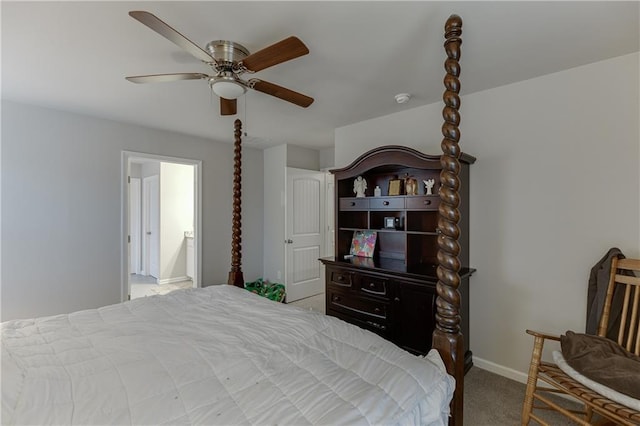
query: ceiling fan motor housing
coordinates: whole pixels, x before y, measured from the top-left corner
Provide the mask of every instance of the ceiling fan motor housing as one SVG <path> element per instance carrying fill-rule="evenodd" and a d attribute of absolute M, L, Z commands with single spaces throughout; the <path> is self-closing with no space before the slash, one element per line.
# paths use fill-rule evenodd
<path fill-rule="evenodd" d="M 217 61 L 219 65 L 225 64 L 231 65 L 235 62 L 236 63 L 247 57 L 249 53 L 248 49 L 238 43 L 226 40 L 215 40 L 208 43 L 206 47 L 207 52 Z"/>
<path fill-rule="evenodd" d="M 214 92 L 222 98 L 229 99 L 236 99 L 247 91 L 245 82 L 238 78 L 238 74 L 245 72 L 237 66 L 238 62 L 245 58 L 249 55 L 249 51 L 243 46 L 237 43 L 226 40 L 215 40 L 210 42 L 206 45 L 206 49 L 209 53 L 216 61 L 214 68 L 217 74 L 209 79 L 209 84 Z"/>

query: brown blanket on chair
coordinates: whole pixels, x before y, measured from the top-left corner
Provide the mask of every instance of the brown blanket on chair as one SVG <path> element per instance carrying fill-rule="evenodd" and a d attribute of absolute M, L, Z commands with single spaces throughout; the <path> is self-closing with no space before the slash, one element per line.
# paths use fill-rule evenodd
<path fill-rule="evenodd" d="M 571 367 L 583 375 L 596 382 L 636 399 L 640 399 L 640 357 L 629 352 L 615 342 L 604 337 L 575 333 L 567 330 L 566 335 L 561 336 L 561 345 L 563 357 Z"/>

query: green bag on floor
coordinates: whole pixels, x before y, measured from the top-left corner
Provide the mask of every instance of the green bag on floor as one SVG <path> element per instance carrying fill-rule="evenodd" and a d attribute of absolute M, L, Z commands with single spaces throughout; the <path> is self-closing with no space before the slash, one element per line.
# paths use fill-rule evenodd
<path fill-rule="evenodd" d="M 262 278 L 258 278 L 255 282 L 247 282 L 244 284 L 245 290 L 246 289 L 261 296 L 277 302 L 284 302 L 285 296 L 285 288 L 283 284 L 277 283 L 271 283 L 267 280 L 264 282 Z"/>

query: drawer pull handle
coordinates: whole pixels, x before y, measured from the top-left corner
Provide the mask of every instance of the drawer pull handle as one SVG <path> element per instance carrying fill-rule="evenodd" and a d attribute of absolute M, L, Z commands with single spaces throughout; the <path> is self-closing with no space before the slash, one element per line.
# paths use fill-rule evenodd
<path fill-rule="evenodd" d="M 343 276 L 337 276 L 337 278 L 335 278 L 339 281 L 342 281 L 343 280 Z"/>
<path fill-rule="evenodd" d="M 383 201 L 383 205 L 388 206 L 389 205 L 389 201 Z"/>
<path fill-rule="evenodd" d="M 396 302 L 400 302 L 400 298 L 399 297 L 395 297 L 394 301 Z"/>
<path fill-rule="evenodd" d="M 425 205 L 429 205 L 431 204 L 431 200 L 425 200 L 424 203 Z"/>
<path fill-rule="evenodd" d="M 333 300 L 337 302 L 341 300 L 342 299 L 338 296 L 334 296 L 333 299 Z"/>
<path fill-rule="evenodd" d="M 376 313 L 380 313 L 381 311 L 381 309 L 377 307 L 374 309 L 375 314 Z"/>
<path fill-rule="evenodd" d="M 370 321 L 367 321 L 367 325 L 368 324 L 378 329 L 383 331 L 386 330 L 386 326 Z"/>
<path fill-rule="evenodd" d="M 375 283 L 371 282 L 369 285 L 370 288 L 375 288 Z"/>
<path fill-rule="evenodd" d="M 352 201 L 351 203 L 350 201 L 350 205 L 352 206 L 355 206 L 356 204 L 356 203 Z"/>

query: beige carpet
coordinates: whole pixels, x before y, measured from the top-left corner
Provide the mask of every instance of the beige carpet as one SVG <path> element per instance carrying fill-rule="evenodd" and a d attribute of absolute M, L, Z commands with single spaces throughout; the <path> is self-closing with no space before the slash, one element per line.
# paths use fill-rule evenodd
<path fill-rule="evenodd" d="M 464 408 L 464 426 L 511 426 L 520 425 L 522 405 L 525 392 L 525 384 L 520 383 L 476 367 L 472 367 L 465 377 Z M 554 412 L 538 410 L 537 414 L 551 425 L 557 426 L 576 425 L 564 417 Z M 537 425 L 532 420 L 529 425 Z M 576 403 L 574 408 L 580 408 Z"/>
<path fill-rule="evenodd" d="M 325 292 L 320 294 L 296 301 L 292 302 L 287 302 L 287 304 L 300 307 L 304 309 L 312 310 L 324 313 L 326 312 L 325 305 Z"/>

